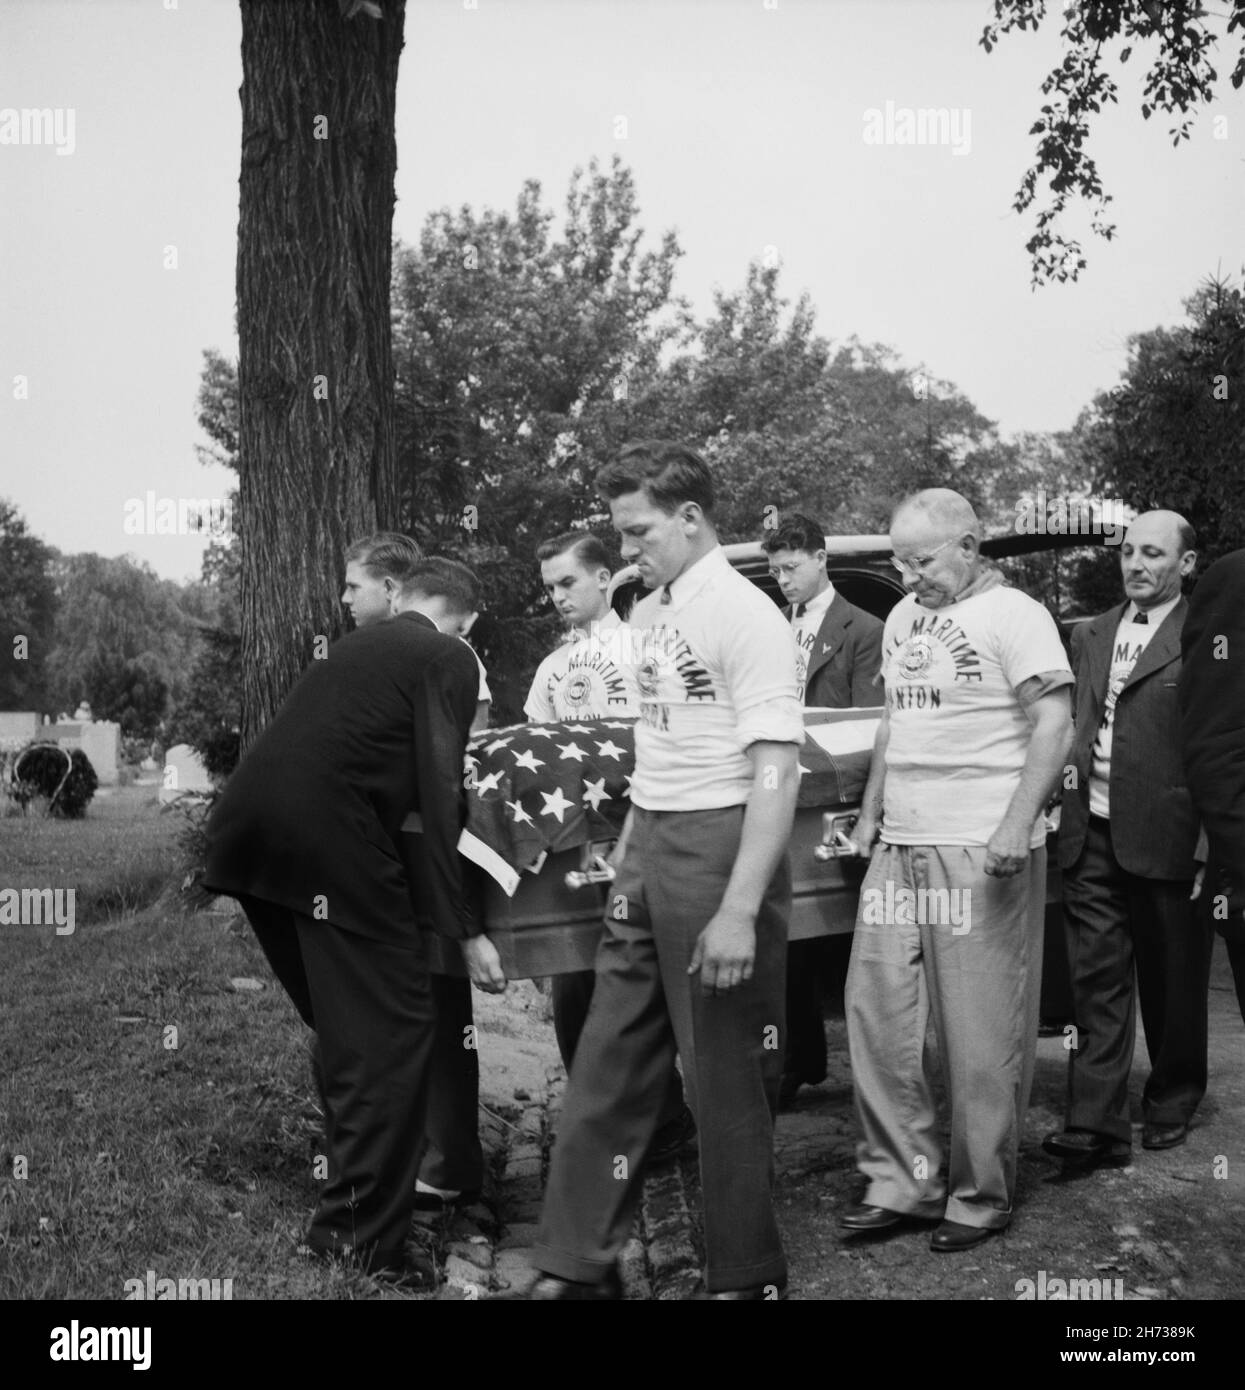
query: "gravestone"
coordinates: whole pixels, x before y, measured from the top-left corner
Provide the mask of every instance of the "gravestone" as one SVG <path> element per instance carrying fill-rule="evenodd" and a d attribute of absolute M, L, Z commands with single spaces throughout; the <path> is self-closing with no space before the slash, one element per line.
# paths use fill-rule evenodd
<path fill-rule="evenodd" d="M 190 745 L 178 744 L 168 749 L 165 756 L 162 783 L 158 796 L 160 804 L 166 804 L 186 793 L 212 790 L 213 783 L 198 753 Z"/>

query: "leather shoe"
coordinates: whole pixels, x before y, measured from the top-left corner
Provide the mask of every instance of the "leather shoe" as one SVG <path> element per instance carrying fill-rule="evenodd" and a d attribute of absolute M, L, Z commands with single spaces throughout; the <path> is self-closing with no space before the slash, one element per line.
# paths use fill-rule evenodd
<path fill-rule="evenodd" d="M 933 1252 L 950 1253 L 967 1250 L 983 1242 L 1003 1228 L 986 1228 L 971 1226 L 949 1220 L 944 1220 L 930 1238 L 930 1247 Z"/>
<path fill-rule="evenodd" d="M 1185 1121 L 1174 1124 L 1145 1123 L 1143 1126 L 1142 1147 L 1149 1150 L 1160 1150 L 1175 1147 L 1185 1142 L 1188 1135 L 1188 1125 Z"/>
<path fill-rule="evenodd" d="M 885 1208 L 864 1203 L 859 1203 L 846 1209 L 839 1217 L 838 1225 L 841 1230 L 851 1232 L 872 1232 L 884 1230 L 899 1225 L 904 1219 L 903 1214 Z"/>
<path fill-rule="evenodd" d="M 596 1301 L 619 1300 L 623 1297 L 621 1281 L 618 1271 L 614 1267 L 603 1281 L 592 1283 L 568 1280 L 549 1274 L 542 1274 L 527 1291 L 526 1298 L 533 1301 Z"/>
<path fill-rule="evenodd" d="M 1047 1153 L 1060 1158 L 1089 1159 L 1104 1156 L 1110 1152 L 1115 1142 L 1110 1136 L 1087 1130 L 1067 1130 L 1049 1133 L 1042 1141 L 1042 1148 Z"/>
<path fill-rule="evenodd" d="M 779 1281 L 740 1289 L 709 1292 L 702 1287 L 689 1296 L 689 1301 L 775 1301 L 787 1299 L 788 1293 L 788 1280 L 784 1278 Z"/>
<path fill-rule="evenodd" d="M 793 1105 L 802 1086 L 816 1086 L 825 1082 L 827 1073 L 823 1069 L 821 1074 L 816 1076 L 798 1072 L 784 1072 L 781 1078 L 778 1095 L 778 1110 L 787 1110 Z"/>

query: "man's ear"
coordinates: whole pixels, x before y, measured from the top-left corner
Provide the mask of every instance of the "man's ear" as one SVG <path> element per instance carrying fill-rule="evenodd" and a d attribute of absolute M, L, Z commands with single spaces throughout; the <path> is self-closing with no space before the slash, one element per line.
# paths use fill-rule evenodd
<path fill-rule="evenodd" d="M 612 577 L 610 570 L 605 567 L 600 567 L 597 573 L 597 581 L 599 589 L 603 592 L 607 590 Z"/>

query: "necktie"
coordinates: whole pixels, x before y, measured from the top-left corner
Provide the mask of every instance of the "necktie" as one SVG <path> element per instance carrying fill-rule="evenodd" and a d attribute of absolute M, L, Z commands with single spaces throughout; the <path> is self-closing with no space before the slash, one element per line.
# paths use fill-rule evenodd
<path fill-rule="evenodd" d="M 1135 624 L 1142 625 L 1148 625 L 1148 615 L 1144 612 L 1137 612 L 1135 615 L 1133 620 Z"/>
<path fill-rule="evenodd" d="M 801 603 L 796 606 L 794 613 L 794 617 L 797 621 L 804 616 L 806 609 L 806 604 Z"/>
<path fill-rule="evenodd" d="M 670 584 L 664 586 L 660 600 L 660 605 L 668 605 L 672 602 Z"/>

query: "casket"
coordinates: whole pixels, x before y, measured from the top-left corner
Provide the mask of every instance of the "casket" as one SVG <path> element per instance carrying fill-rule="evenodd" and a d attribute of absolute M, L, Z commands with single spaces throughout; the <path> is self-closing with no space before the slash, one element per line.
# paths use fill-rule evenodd
<path fill-rule="evenodd" d="M 509 978 L 540 977 L 591 968 L 600 937 L 612 872 L 605 864 L 628 808 L 626 793 L 634 760 L 633 719 L 522 726 L 489 731 L 473 740 L 468 753 L 469 820 L 459 848 L 469 862 L 480 913 Z M 880 713 L 878 709 L 821 710 L 805 709 L 806 743 L 800 754 L 801 783 L 790 848 L 793 888 L 789 940 L 846 934 L 854 930 L 860 886 L 868 863 L 850 852 L 846 837 L 858 812 Z M 1052 830 L 1048 838 L 1046 948 L 1047 960 L 1063 962 L 1061 888 Z M 430 932 L 432 968 L 442 974 L 465 974 L 459 945 Z M 1043 1005 L 1043 1016 L 1065 1013 Z"/>
<path fill-rule="evenodd" d="M 472 864 L 481 914 L 509 978 L 537 977 L 591 968 L 602 927 L 611 873 L 606 862 L 628 808 L 626 793 L 634 760 L 633 719 L 524 726 L 491 731 L 473 741 L 469 750 L 469 821 L 459 849 Z M 846 835 L 859 808 L 880 713 L 879 709 L 805 711 L 806 743 L 800 754 L 801 784 L 790 850 L 794 888 L 789 933 L 791 939 L 852 932 L 865 861 L 847 852 Z M 444 973 L 463 974 L 459 947 L 439 937 L 433 941 L 434 968 Z"/>

